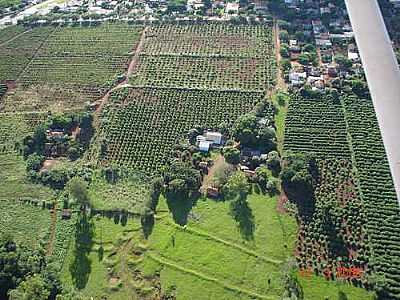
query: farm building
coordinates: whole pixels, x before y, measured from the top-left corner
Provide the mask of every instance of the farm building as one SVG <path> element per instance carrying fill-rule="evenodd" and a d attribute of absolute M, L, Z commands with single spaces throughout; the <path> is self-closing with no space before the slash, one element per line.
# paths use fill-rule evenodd
<path fill-rule="evenodd" d="M 216 198 L 219 197 L 219 192 L 218 188 L 212 187 L 208 187 L 206 193 L 207 191 L 207 196 L 210 197 Z"/>
<path fill-rule="evenodd" d="M 207 141 L 210 141 L 215 144 L 220 145 L 222 141 L 222 134 L 218 132 L 206 132 L 205 136 Z"/>
<path fill-rule="evenodd" d="M 207 141 L 200 141 L 199 146 L 199 150 L 203 152 L 208 152 L 212 143 L 213 142 Z"/>

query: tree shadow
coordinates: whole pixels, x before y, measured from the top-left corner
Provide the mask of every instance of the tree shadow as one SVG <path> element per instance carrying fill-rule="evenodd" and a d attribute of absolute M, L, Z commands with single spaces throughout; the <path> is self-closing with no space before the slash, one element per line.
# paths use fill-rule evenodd
<path fill-rule="evenodd" d="M 94 228 L 94 224 L 92 220 L 88 217 L 86 213 L 81 213 L 78 220 L 76 224 L 75 243 L 74 255 L 74 259 L 69 268 L 72 279 L 74 286 L 78 289 L 84 289 L 88 281 L 91 270 L 91 261 L 89 257 L 90 252 L 93 245 Z"/>
<path fill-rule="evenodd" d="M 240 196 L 236 199 L 230 203 L 230 213 L 234 219 L 238 224 L 239 230 L 242 236 L 246 240 L 254 240 L 254 232 L 255 228 L 254 217 L 252 210 L 249 206 L 245 196 Z"/>
<path fill-rule="evenodd" d="M 180 195 L 168 194 L 166 195 L 167 203 L 170 212 L 172 213 L 173 219 L 176 223 L 182 226 L 186 224 L 188 220 L 188 216 L 192 208 L 197 202 L 200 196 L 200 193 L 196 193 L 189 195 Z"/>
<path fill-rule="evenodd" d="M 155 223 L 154 217 L 154 214 L 149 214 L 141 217 L 142 232 L 146 240 L 151 234 Z"/>

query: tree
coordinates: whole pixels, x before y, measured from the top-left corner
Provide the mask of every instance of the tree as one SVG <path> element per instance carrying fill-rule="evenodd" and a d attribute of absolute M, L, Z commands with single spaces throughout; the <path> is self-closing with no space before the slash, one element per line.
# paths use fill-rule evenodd
<path fill-rule="evenodd" d="M 281 67 L 284 72 L 289 72 L 291 69 L 291 64 L 290 60 L 286 59 L 282 59 L 280 62 Z"/>
<path fill-rule="evenodd" d="M 276 151 L 272 151 L 268 153 L 268 158 L 266 163 L 267 163 L 268 168 L 272 171 L 274 175 L 278 175 L 281 170 L 281 163 L 278 152 Z"/>
<path fill-rule="evenodd" d="M 310 55 L 307 53 L 304 53 L 300 54 L 298 58 L 298 62 L 303 65 L 307 65 L 310 64 L 311 60 Z"/>
<path fill-rule="evenodd" d="M 40 275 L 35 274 L 34 276 L 29 276 L 22 282 L 20 284 L 17 288 L 9 292 L 10 300 L 47 300 L 50 294 L 50 292 L 47 287 Z"/>
<path fill-rule="evenodd" d="M 237 165 L 240 161 L 240 152 L 238 149 L 231 147 L 224 147 L 223 151 L 223 155 L 225 159 L 226 162 L 233 165 Z"/>
<path fill-rule="evenodd" d="M 306 44 L 303 48 L 303 51 L 306 52 L 316 52 L 316 49 L 314 45 L 310 44 Z"/>
<path fill-rule="evenodd" d="M 276 133 L 274 128 L 272 127 L 260 127 L 257 133 L 257 142 L 258 146 L 264 150 L 266 152 L 268 152 L 276 148 L 276 144 L 274 141 L 276 137 Z"/>
<path fill-rule="evenodd" d="M 279 36 L 280 40 L 284 43 L 290 42 L 289 41 L 289 35 L 287 31 L 283 30 L 281 32 L 280 30 Z"/>
<path fill-rule="evenodd" d="M 362 98 L 365 97 L 367 97 L 369 93 L 369 90 L 366 82 L 359 79 L 354 79 L 356 80 L 351 80 L 351 84 L 352 90 L 356 95 Z"/>
<path fill-rule="evenodd" d="M 242 144 L 246 146 L 247 146 L 251 145 L 255 143 L 255 137 L 257 126 L 257 118 L 255 115 L 251 114 L 246 114 L 240 117 L 239 117 L 234 126 L 233 130 L 233 134 L 236 139 Z"/>
<path fill-rule="evenodd" d="M 167 169 L 164 174 L 164 181 L 167 186 L 166 191 L 175 195 L 182 195 L 187 196 L 194 192 L 198 191 L 201 185 L 201 176 L 199 171 L 193 168 L 191 164 L 181 161 L 173 161 Z"/>
<path fill-rule="evenodd" d="M 39 171 L 45 159 L 44 157 L 35 153 L 28 156 L 26 162 L 26 169 L 28 172 L 32 170 L 35 171 Z"/>
<path fill-rule="evenodd" d="M 305 209 L 312 209 L 314 205 L 314 182 L 318 175 L 318 170 L 315 158 L 311 154 L 306 155 L 299 153 L 294 153 L 288 152 L 283 158 L 283 167 L 280 176 L 283 188 L 290 199 L 295 201 L 298 205 L 300 214 Z"/>
<path fill-rule="evenodd" d="M 282 45 L 280 51 L 281 56 L 284 58 L 289 58 L 290 56 L 289 50 L 287 46 L 288 45 Z"/>
<path fill-rule="evenodd" d="M 346 70 L 350 69 L 352 66 L 352 61 L 344 56 L 340 54 L 336 55 L 334 57 L 335 62 L 338 64 L 341 69 Z"/>
<path fill-rule="evenodd" d="M 87 182 L 82 179 L 81 178 L 76 176 L 76 177 L 71 178 L 68 182 L 66 188 L 71 198 L 72 198 L 78 202 L 84 210 L 90 203 L 90 199 L 89 199 L 87 187 L 88 187 Z"/>
<path fill-rule="evenodd" d="M 264 166 L 260 167 L 256 170 L 256 180 L 263 192 L 265 192 L 266 188 L 267 188 L 267 184 L 269 176 L 269 172 L 267 168 Z"/>
<path fill-rule="evenodd" d="M 72 161 L 76 160 L 78 159 L 80 154 L 78 149 L 75 147 L 70 147 L 67 152 L 68 158 Z"/>
<path fill-rule="evenodd" d="M 244 173 L 240 171 L 236 171 L 232 176 L 230 176 L 227 182 L 223 187 L 222 192 L 224 196 L 225 199 L 231 200 L 236 198 L 237 197 L 241 198 L 245 198 L 249 192 L 250 186 L 248 182 L 247 178 Z"/>

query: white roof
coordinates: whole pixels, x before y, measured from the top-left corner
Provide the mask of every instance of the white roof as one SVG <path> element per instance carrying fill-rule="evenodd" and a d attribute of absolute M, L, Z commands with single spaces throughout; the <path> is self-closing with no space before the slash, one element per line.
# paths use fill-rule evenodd
<path fill-rule="evenodd" d="M 348 59 L 353 60 L 357 60 L 359 57 L 358 53 L 350 52 L 348 52 Z"/>
<path fill-rule="evenodd" d="M 200 151 L 208 151 L 210 147 L 210 146 L 212 143 L 208 141 L 200 141 L 199 146 Z"/>

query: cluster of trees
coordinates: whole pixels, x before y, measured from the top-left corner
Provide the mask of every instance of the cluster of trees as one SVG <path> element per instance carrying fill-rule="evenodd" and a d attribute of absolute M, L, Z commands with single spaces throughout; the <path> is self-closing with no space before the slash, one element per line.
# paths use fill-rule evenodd
<path fill-rule="evenodd" d="M 269 152 L 276 149 L 276 135 L 274 127 L 270 126 L 258 121 L 260 121 L 255 114 L 245 114 L 238 119 L 235 123 L 233 129 L 233 135 L 236 141 L 240 142 L 241 146 L 259 149 L 263 152 Z"/>
<path fill-rule="evenodd" d="M 192 164 L 187 162 L 176 160 L 169 165 L 166 169 L 164 173 L 165 192 L 169 195 L 175 197 L 188 197 L 197 192 L 201 185 L 201 176 L 200 171 L 195 169 Z"/>
<path fill-rule="evenodd" d="M 280 176 L 283 189 L 291 200 L 295 201 L 298 206 L 300 212 L 314 207 L 314 187 L 319 173 L 317 163 L 315 157 L 311 154 L 294 153 L 288 152 L 283 156 L 282 169 Z"/>
<path fill-rule="evenodd" d="M 60 268 L 56 263 L 46 262 L 44 249 L 40 246 L 36 249 L 30 249 L 23 245 L 18 245 L 11 235 L 4 234 L 0 236 L 0 298 L 14 300 L 40 300 L 55 299 L 57 294 L 60 294 L 62 290 L 57 270 Z"/>
<path fill-rule="evenodd" d="M 23 140 L 22 146 L 20 148 L 22 153 L 25 158 L 33 154 L 44 156 L 45 154 L 45 144 L 50 143 L 55 147 L 59 149 L 61 148 L 66 150 L 66 154 L 70 160 L 76 160 L 89 145 L 92 136 L 94 132 L 92 125 L 93 117 L 87 113 L 82 113 L 78 114 L 70 114 L 50 116 L 46 122 L 36 127 L 33 134 L 26 136 Z M 66 133 L 63 137 L 53 138 L 52 137 L 48 138 L 46 132 L 48 130 L 55 130 Z M 71 132 L 76 126 L 80 128 L 79 133 L 75 139 L 71 138 Z"/>

